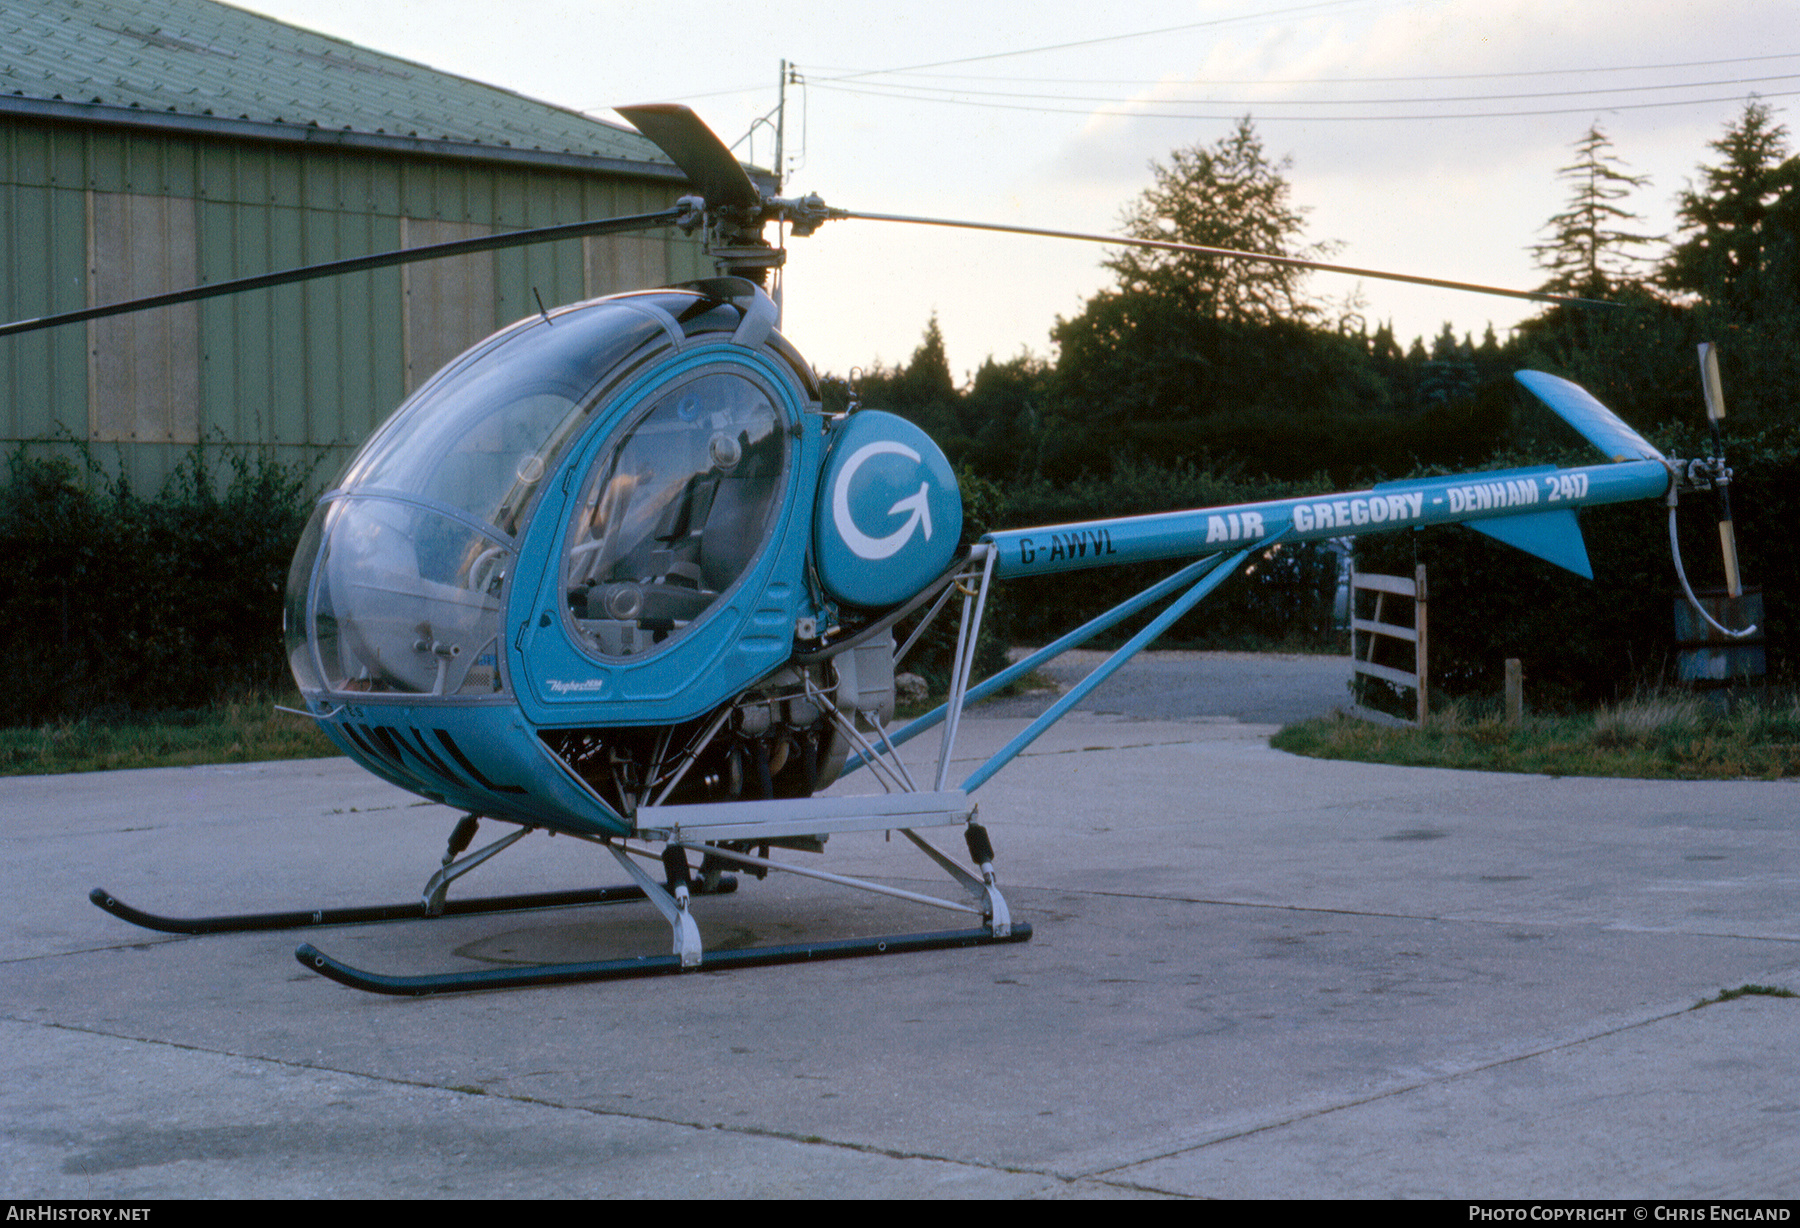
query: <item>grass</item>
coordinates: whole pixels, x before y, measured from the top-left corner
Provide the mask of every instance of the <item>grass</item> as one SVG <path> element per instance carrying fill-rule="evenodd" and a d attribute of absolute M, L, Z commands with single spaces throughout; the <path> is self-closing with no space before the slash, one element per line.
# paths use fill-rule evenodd
<path fill-rule="evenodd" d="M 204 709 L 92 718 L 24 728 L 0 729 L 0 776 L 51 774 L 252 762 L 337 756 L 340 752 L 307 717 L 277 710 L 276 703 L 292 709 L 302 705 L 297 693 L 275 699 L 257 696 Z M 1042 688 L 1056 689 L 1054 680 L 1035 672 L 1002 691 L 1005 696 Z M 943 702 L 941 694 L 919 703 L 898 705 L 902 720 L 921 715 Z"/>
<path fill-rule="evenodd" d="M 204 709 L 114 716 L 0 730 L 0 776 L 51 774 L 329 757 L 342 753 L 306 717 L 277 710 L 276 704 L 295 709 L 302 705 L 297 693 L 275 699 L 258 695 Z M 1056 689 L 1054 680 L 1034 672 L 1003 691 L 1004 696 L 1042 688 Z M 919 703 L 898 705 L 902 720 L 924 714 L 942 702 L 941 694 Z"/>
<path fill-rule="evenodd" d="M 1556 775 L 1678 779 L 1772 779 L 1800 776 L 1800 696 L 1739 705 L 1728 713 L 1686 694 L 1647 696 L 1584 716 L 1528 718 L 1520 728 L 1509 728 L 1497 713 L 1454 702 L 1420 729 L 1383 727 L 1339 715 L 1285 727 L 1272 742 L 1278 749 L 1308 756 L 1393 764 Z M 253 697 L 204 709 L 0 730 L 0 775 L 48 774 L 324 757 L 340 753 L 306 717 L 277 711 L 275 703 L 297 708 L 297 696 Z M 1012 694 L 1055 684 L 1035 673 L 1009 690 Z M 930 710 L 929 702 L 902 716 Z"/>
<path fill-rule="evenodd" d="M 1555 775 L 1697 780 L 1800 777 L 1800 697 L 1740 703 L 1727 713 L 1689 694 L 1656 694 L 1577 716 L 1527 717 L 1519 727 L 1509 727 L 1497 713 L 1454 702 L 1419 728 L 1388 728 L 1341 715 L 1288 725 L 1272 742 L 1276 748 L 1306 756 L 1392 764 Z"/>
<path fill-rule="evenodd" d="M 275 704 L 298 707 L 297 695 L 278 700 L 257 696 L 204 709 L 127 716 L 114 720 L 84 720 L 32 727 L 0 730 L 0 775 L 49 774 L 325 757 L 341 753 L 307 717 L 276 711 Z"/>
<path fill-rule="evenodd" d="M 1690 1009 L 1697 1010 L 1709 1005 L 1728 1001 L 1747 996 L 1762 996 L 1780 998 L 1794 998 L 1800 996 L 1793 991 L 1784 987 L 1749 983 L 1735 989 L 1725 989 L 1713 997 L 1700 1000 Z"/>

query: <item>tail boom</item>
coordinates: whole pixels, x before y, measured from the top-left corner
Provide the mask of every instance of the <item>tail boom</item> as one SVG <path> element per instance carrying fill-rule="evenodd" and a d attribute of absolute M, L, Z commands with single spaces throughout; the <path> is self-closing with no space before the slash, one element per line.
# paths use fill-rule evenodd
<path fill-rule="evenodd" d="M 994 574 L 1003 579 L 1098 567 L 1207 555 L 1265 542 L 1299 542 L 1456 523 L 1480 528 L 1505 518 L 1534 515 L 1546 527 L 1560 522 L 1543 519 L 1545 513 L 1571 512 L 1580 507 L 1665 497 L 1671 480 L 1669 467 L 1658 459 L 1571 468 L 1540 467 L 1382 483 L 1370 490 L 993 532 L 982 538 L 1000 551 Z M 1570 554 L 1566 539 L 1548 551 L 1533 548 L 1533 534 L 1495 532 L 1491 535 L 1568 567 Z M 1580 536 L 1569 517 L 1566 530 Z"/>

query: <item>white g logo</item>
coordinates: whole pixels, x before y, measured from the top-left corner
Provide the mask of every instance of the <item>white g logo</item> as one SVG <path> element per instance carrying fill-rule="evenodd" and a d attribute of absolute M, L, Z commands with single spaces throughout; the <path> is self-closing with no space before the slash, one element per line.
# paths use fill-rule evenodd
<path fill-rule="evenodd" d="M 861 558 L 874 561 L 888 558 L 903 548 L 912 536 L 915 526 L 922 527 L 924 538 L 929 542 L 933 529 L 927 502 L 929 483 L 922 481 L 917 493 L 897 501 L 889 510 L 890 517 L 910 509 L 912 514 L 900 528 L 882 538 L 872 538 L 859 530 L 853 520 L 849 504 L 849 485 L 854 475 L 864 462 L 877 455 L 889 453 L 899 454 L 916 463 L 921 459 L 916 450 L 894 441 L 876 441 L 863 446 L 854 453 L 841 471 L 833 491 L 833 520 L 839 535 L 852 552 Z"/>

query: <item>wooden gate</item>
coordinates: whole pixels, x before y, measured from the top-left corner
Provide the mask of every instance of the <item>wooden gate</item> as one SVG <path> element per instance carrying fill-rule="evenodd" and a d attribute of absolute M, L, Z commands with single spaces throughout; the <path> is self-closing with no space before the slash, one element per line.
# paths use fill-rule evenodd
<path fill-rule="evenodd" d="M 1362 701 L 1364 678 L 1376 678 L 1416 692 L 1415 719 L 1407 724 L 1423 724 L 1428 708 L 1427 633 L 1427 598 L 1426 567 L 1419 563 L 1412 578 L 1353 572 L 1351 582 L 1351 619 L 1353 672 L 1351 713 L 1362 718 L 1383 721 L 1404 720 L 1365 706 Z M 1413 644 L 1413 669 L 1409 671 L 1376 661 L 1378 641 L 1385 639 Z M 1364 592 L 1374 594 L 1371 617 L 1362 617 Z M 1411 606 L 1411 625 L 1387 619 L 1384 615 L 1404 617 L 1403 605 Z M 1385 654 L 1392 660 L 1394 649 Z"/>

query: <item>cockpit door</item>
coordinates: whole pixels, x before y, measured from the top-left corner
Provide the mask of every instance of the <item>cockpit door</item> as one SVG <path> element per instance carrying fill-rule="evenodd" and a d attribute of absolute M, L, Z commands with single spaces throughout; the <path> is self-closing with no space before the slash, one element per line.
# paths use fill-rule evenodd
<path fill-rule="evenodd" d="M 790 651 L 803 551 L 779 548 L 797 500 L 794 430 L 803 408 L 784 381 L 739 348 L 707 347 L 712 353 L 690 354 L 632 396 L 578 454 L 565 479 L 570 494 L 534 605 L 521 628 L 519 647 L 534 699 L 553 709 L 597 703 L 632 705 L 630 720 L 677 719 L 709 707 L 778 666 Z"/>

